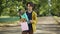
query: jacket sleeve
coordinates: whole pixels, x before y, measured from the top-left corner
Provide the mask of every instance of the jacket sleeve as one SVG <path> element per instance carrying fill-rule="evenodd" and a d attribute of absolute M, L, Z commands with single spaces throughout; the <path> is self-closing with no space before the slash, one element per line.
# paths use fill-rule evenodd
<path fill-rule="evenodd" d="M 37 24 L 37 15 L 34 11 L 33 15 L 34 13 L 33 18 L 33 24 Z"/>

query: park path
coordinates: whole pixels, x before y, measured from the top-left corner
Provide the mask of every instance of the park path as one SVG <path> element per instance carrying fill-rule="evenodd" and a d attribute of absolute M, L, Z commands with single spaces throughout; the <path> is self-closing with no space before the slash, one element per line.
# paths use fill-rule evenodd
<path fill-rule="evenodd" d="M 58 24 L 54 22 L 56 21 L 52 18 L 50 17 L 40 17 L 39 19 L 38 17 L 37 29 L 37 31 L 33 33 L 36 34 L 60 34 L 60 25 L 56 25 Z M 0 34 L 21 34 L 21 30 L 20 26 L 17 26 L 7 27 L 3 26 L 5 27 L 0 27 Z"/>

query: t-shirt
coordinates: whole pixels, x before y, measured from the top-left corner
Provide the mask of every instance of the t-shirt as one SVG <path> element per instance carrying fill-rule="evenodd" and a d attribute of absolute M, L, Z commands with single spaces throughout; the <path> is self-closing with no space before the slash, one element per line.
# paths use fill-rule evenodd
<path fill-rule="evenodd" d="M 32 20 L 32 12 L 30 13 L 26 12 L 27 15 L 29 20 Z M 27 31 L 33 30 L 32 25 L 32 23 L 30 23 L 28 24 L 29 30 Z"/>
<path fill-rule="evenodd" d="M 32 12 L 30 13 L 26 12 L 27 15 L 29 20 L 32 20 Z"/>

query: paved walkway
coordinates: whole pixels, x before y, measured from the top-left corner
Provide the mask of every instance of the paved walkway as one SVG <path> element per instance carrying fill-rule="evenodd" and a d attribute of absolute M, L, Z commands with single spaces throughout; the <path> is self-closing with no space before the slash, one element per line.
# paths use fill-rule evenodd
<path fill-rule="evenodd" d="M 40 17 L 39 19 L 38 17 L 37 29 L 37 31 L 33 34 L 60 34 L 60 25 L 56 25 L 57 24 L 53 18 L 51 17 Z M 0 34 L 21 34 L 21 30 L 20 26 L 15 26 L 18 24 L 8 24 L 12 26 L 13 27 L 6 26 L 8 27 L 3 26 L 5 27 L 0 27 Z M 53 23 L 54 25 L 52 25 Z M 49 24 L 50 24 L 50 25 L 49 26 Z"/>

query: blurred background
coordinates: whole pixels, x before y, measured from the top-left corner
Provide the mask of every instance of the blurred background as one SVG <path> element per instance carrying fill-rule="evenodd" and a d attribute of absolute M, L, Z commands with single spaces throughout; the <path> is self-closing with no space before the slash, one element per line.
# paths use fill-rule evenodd
<path fill-rule="evenodd" d="M 0 34 L 21 34 L 21 31 L 20 26 L 16 26 L 19 25 L 16 23 L 18 23 L 20 18 L 18 13 L 19 11 L 17 10 L 22 9 L 26 9 L 26 3 L 29 2 L 33 2 L 35 6 L 34 5 L 34 10 L 37 14 L 38 19 L 37 22 L 38 20 L 37 27 L 37 31 L 33 34 L 60 34 L 60 0 L 0 0 Z"/>
<path fill-rule="evenodd" d="M 33 2 L 35 5 L 34 10 L 37 12 L 38 16 L 50 16 L 48 15 L 56 16 L 60 16 L 59 12 L 60 14 L 60 0 L 0 0 L 0 16 L 17 16 L 18 15 L 17 12 L 18 14 L 18 9 L 22 8 L 26 8 L 26 3 L 29 2 Z"/>

